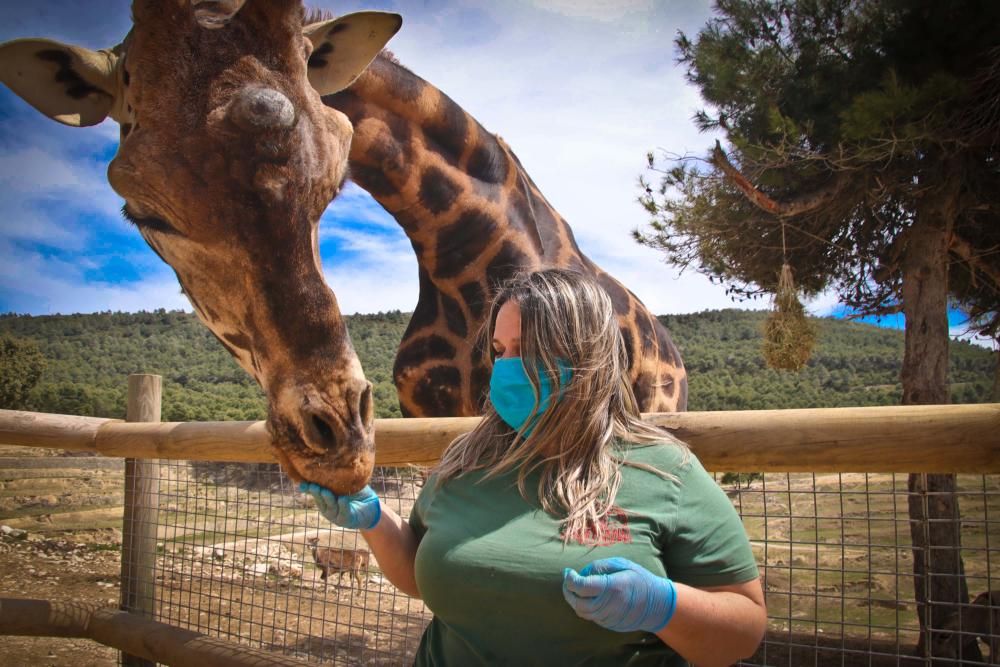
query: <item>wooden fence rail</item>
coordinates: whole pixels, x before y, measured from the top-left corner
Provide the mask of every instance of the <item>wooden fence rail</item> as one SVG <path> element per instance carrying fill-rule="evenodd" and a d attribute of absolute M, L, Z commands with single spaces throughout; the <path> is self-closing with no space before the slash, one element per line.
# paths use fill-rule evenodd
<path fill-rule="evenodd" d="M 668 413 L 649 413 L 645 420 L 666 427 L 689 444 L 706 468 L 713 471 L 830 472 L 1000 473 L 1000 404 L 954 405 Z M 0 444 L 69 449 L 120 457 L 249 462 L 274 462 L 265 422 L 126 423 L 115 420 L 0 410 Z M 376 464 L 384 466 L 425 465 L 432 464 L 451 440 L 474 427 L 478 418 L 376 419 Z"/>
<path fill-rule="evenodd" d="M 244 646 L 159 622 L 120 610 L 87 603 L 26 599 L 0 598 L 0 636 L 8 635 L 85 638 L 122 650 L 126 654 L 177 667 L 303 667 L 310 663 L 264 650 Z"/>

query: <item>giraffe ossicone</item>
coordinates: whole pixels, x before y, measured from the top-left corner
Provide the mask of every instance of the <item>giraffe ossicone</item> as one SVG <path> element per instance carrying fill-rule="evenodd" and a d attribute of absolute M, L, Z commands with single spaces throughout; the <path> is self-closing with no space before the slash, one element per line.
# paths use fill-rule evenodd
<path fill-rule="evenodd" d="M 338 65 L 314 82 L 306 65 L 316 46 L 302 33 L 304 10 L 299 0 L 134 0 L 132 30 L 121 45 L 100 52 L 44 39 L 22 39 L 0 44 L 0 80 L 32 106 L 56 121 L 73 126 L 91 126 L 109 117 L 121 124 L 121 144 L 107 171 L 110 184 L 125 201 L 123 209 L 153 250 L 173 269 L 199 317 L 266 392 L 276 456 L 293 479 L 307 479 L 344 494 L 365 485 L 374 463 L 372 391 L 352 346 L 335 297 L 323 280 L 317 236 L 318 218 L 343 185 L 353 129 L 345 115 L 323 105 L 319 95 L 343 89 L 361 73 L 402 24 L 399 15 L 367 11 L 334 19 L 321 37 L 325 59 Z"/>

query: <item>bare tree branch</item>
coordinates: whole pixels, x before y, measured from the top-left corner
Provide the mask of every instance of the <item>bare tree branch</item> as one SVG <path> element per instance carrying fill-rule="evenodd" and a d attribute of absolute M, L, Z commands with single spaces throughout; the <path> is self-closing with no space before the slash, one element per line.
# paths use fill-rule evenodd
<path fill-rule="evenodd" d="M 973 274 L 973 281 L 976 273 L 986 277 L 993 283 L 995 289 L 1000 290 L 1000 271 L 999 271 L 985 263 L 980 261 L 972 245 L 952 232 L 949 241 L 949 250 L 959 257 L 968 265 L 970 270 Z"/>
<path fill-rule="evenodd" d="M 831 202 L 837 195 L 840 189 L 840 183 L 835 181 L 832 186 L 788 202 L 778 202 L 756 188 L 729 160 L 717 139 L 710 162 L 722 171 L 727 178 L 742 191 L 749 201 L 762 210 L 782 218 L 792 217 L 813 211 Z"/>

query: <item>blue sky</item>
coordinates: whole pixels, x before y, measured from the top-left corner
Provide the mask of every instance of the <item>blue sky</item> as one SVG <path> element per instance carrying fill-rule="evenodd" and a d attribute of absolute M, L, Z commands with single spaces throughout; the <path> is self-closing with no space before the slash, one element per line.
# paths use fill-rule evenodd
<path fill-rule="evenodd" d="M 690 119 L 702 102 L 674 64 L 673 39 L 679 29 L 693 36 L 710 16 L 709 0 L 508 0 L 501 3 L 467 0 L 410 0 L 406 2 L 309 3 L 343 12 L 369 8 L 395 10 L 404 15 L 404 27 L 389 45 L 403 63 L 447 93 L 514 148 L 534 180 L 571 225 L 584 252 L 626 284 L 657 313 L 677 313 L 727 307 L 766 307 L 766 303 L 734 304 L 722 289 L 691 271 L 681 274 L 656 252 L 633 243 L 630 231 L 647 220 L 637 202 L 636 180 L 649 149 L 665 148 L 675 153 L 704 153 L 713 138 L 697 133 Z M 117 148 L 117 126 L 109 121 L 93 128 L 75 129 L 50 122 L 2 87 L 0 91 L 0 301 L 0 311 L 38 314 L 164 308 L 190 309 L 171 272 L 119 216 L 121 201 L 107 184 L 105 171 Z M 351 185 L 325 213 L 321 223 L 321 251 L 327 278 L 346 313 L 412 309 L 417 296 L 417 267 L 408 242 L 393 220 L 366 193 Z M 129 2 L 125 0 L 41 0 L 31 3 L 0 3 L 0 40 L 31 36 L 49 37 L 96 49 L 113 45 L 129 30 Z M 816 315 L 831 314 L 836 304 L 832 296 L 823 296 L 808 305 Z"/>

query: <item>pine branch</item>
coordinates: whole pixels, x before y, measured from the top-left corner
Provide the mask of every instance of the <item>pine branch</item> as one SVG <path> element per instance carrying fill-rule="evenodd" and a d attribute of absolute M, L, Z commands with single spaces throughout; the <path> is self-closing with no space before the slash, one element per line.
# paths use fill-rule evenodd
<path fill-rule="evenodd" d="M 973 276 L 973 282 L 977 273 L 986 277 L 993 283 L 995 289 L 1000 290 L 1000 272 L 984 263 L 980 261 L 972 245 L 952 232 L 949 241 L 949 250 L 963 260 L 968 266 Z"/>
<path fill-rule="evenodd" d="M 717 168 L 744 194 L 749 201 L 762 210 L 782 218 L 792 217 L 813 211 L 831 202 L 836 196 L 840 189 L 839 182 L 835 182 L 832 186 L 787 202 L 780 202 L 776 201 L 758 189 L 730 162 L 718 139 L 709 161 Z"/>

